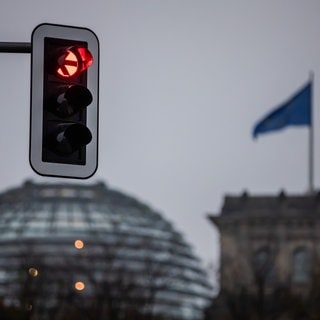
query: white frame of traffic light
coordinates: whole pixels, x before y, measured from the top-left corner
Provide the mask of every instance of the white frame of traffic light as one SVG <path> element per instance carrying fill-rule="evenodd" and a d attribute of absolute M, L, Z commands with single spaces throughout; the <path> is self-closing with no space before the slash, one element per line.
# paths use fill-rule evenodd
<path fill-rule="evenodd" d="M 99 95 L 99 42 L 97 36 L 90 30 L 86 28 L 51 24 L 44 23 L 38 26 L 33 30 L 31 42 L 32 46 L 31 51 L 31 102 L 30 121 L 30 154 L 29 156 L 30 164 L 34 171 L 41 175 L 50 176 L 76 178 L 85 179 L 90 177 L 96 172 L 98 164 L 98 107 L 99 103 L 98 99 Z M 83 41 L 88 44 L 88 48 L 94 58 L 94 62 L 92 66 L 87 69 L 87 87 L 93 95 L 93 101 L 87 109 L 87 126 L 91 132 L 92 136 L 92 140 L 86 147 L 86 161 L 85 165 L 79 165 L 71 164 L 46 162 L 42 161 L 43 133 L 43 105 L 44 61 L 44 40 L 46 37 L 69 40 Z"/>

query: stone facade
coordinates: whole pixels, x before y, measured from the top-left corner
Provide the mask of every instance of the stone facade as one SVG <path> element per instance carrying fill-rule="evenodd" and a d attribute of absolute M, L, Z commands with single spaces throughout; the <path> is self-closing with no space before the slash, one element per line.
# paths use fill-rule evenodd
<path fill-rule="evenodd" d="M 220 232 L 221 253 L 220 276 L 220 288 L 229 292 L 236 292 L 244 288 L 248 290 L 255 290 L 257 284 L 262 283 L 266 291 L 282 286 L 289 287 L 294 290 L 302 292 L 310 288 L 313 277 L 317 275 L 318 269 L 318 262 L 320 255 L 320 194 L 308 195 L 289 196 L 282 192 L 276 196 L 249 196 L 246 192 L 239 196 L 226 196 L 220 215 L 210 215 L 209 219 L 217 226 Z"/>

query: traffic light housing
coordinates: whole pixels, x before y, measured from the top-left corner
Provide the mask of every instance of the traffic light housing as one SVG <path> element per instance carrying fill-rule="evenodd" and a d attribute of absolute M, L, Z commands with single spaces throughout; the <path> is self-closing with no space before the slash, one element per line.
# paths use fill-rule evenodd
<path fill-rule="evenodd" d="M 48 24 L 41 24 L 35 28 L 32 34 L 31 75 L 31 113 L 30 136 L 30 165 L 40 175 L 76 178 L 88 178 L 95 173 L 98 163 L 98 98 L 99 64 L 99 43 L 95 34 L 89 29 L 77 27 Z"/>

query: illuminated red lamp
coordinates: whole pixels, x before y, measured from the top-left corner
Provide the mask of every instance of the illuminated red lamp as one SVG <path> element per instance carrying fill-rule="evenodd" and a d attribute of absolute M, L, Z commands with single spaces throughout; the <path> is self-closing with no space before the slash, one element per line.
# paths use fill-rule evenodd
<path fill-rule="evenodd" d="M 93 57 L 90 51 L 87 48 L 75 46 L 67 49 L 63 55 L 59 56 L 58 61 L 58 65 L 56 71 L 57 75 L 63 78 L 70 78 L 76 76 L 81 72 L 85 70 L 91 66 L 93 62 Z"/>

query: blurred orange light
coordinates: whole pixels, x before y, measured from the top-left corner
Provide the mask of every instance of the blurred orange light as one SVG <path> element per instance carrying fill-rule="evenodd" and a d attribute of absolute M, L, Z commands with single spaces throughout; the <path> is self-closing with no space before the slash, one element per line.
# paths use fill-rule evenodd
<path fill-rule="evenodd" d="M 80 291 L 84 290 L 85 286 L 85 284 L 81 281 L 79 281 L 75 283 L 74 286 L 76 290 Z"/>
<path fill-rule="evenodd" d="M 84 246 L 84 242 L 81 240 L 76 240 L 74 243 L 75 248 L 80 249 L 82 249 Z"/>
<path fill-rule="evenodd" d="M 33 267 L 29 268 L 28 271 L 29 275 L 33 277 L 37 277 L 39 273 L 37 269 Z"/>

